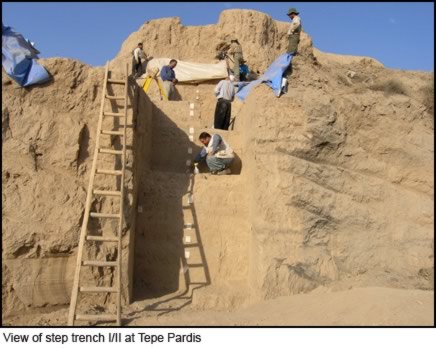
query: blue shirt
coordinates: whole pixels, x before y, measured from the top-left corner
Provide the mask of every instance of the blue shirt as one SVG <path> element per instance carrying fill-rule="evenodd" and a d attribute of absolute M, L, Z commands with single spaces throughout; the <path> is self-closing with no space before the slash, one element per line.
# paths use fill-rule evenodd
<path fill-rule="evenodd" d="M 249 69 L 247 65 L 246 64 L 242 64 L 241 66 L 240 64 L 240 74 L 248 75 L 247 74 L 249 73 Z"/>
<path fill-rule="evenodd" d="M 163 67 L 162 67 L 160 75 L 162 80 L 165 81 L 172 81 L 174 78 L 175 80 L 175 73 L 173 69 L 168 65 Z"/>

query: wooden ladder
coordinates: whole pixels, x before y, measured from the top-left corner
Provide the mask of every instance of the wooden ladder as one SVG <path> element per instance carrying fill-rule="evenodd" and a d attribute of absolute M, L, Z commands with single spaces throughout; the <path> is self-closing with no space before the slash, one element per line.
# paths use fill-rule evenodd
<path fill-rule="evenodd" d="M 126 133 L 127 111 L 128 77 L 128 65 L 126 65 L 125 78 L 121 80 L 109 78 L 109 62 L 106 63 L 101 104 L 97 129 L 96 143 L 90 176 L 83 220 L 78 248 L 78 252 L 68 319 L 68 325 L 73 326 L 75 321 L 114 321 L 119 327 L 121 324 L 121 264 L 122 242 L 122 231 L 124 214 L 123 210 L 124 192 L 124 185 L 126 158 Z M 79 291 L 84 294 L 89 293 L 116 293 L 116 314 L 76 314 Z M 80 277 L 82 266 L 89 267 L 114 267 L 116 275 L 115 286 L 111 287 L 86 287 L 80 286 Z M 86 247 L 85 243 L 90 241 L 109 243 L 116 243 L 117 247 L 117 261 L 110 261 L 83 260 L 83 253 Z M 88 235 L 88 223 L 90 218 L 107 219 L 109 218 L 118 220 L 117 236 L 111 237 L 96 236 Z M 91 212 L 91 207 L 93 200 L 93 196 L 106 196 L 119 197 L 120 201 L 120 211 L 116 214 L 109 214 L 105 213 Z M 94 188 L 94 181 L 96 174 L 117 176 L 121 177 L 120 186 L 120 191 L 99 190 Z M 98 156 L 101 153 L 117 155 L 121 155 L 121 162 L 122 166 L 121 170 L 110 170 L 97 168 Z M 121 137 L 122 146 L 122 150 L 114 150 L 100 147 L 100 135 L 116 135 Z M 117 117 L 123 120 L 120 131 L 111 131 L 102 129 L 103 117 Z M 105 100 L 124 100 L 123 111 L 122 113 L 105 112 Z M 107 88 L 108 84 L 115 84 L 124 85 L 124 96 L 110 96 L 107 92 Z"/>

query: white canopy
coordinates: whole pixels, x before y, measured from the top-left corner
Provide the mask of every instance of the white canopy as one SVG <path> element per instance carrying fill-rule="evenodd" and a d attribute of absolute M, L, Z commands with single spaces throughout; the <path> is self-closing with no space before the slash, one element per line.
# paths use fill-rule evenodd
<path fill-rule="evenodd" d="M 228 76 L 227 70 L 227 66 L 225 61 L 221 61 L 215 64 L 209 64 L 197 63 L 182 61 L 178 61 L 178 63 L 174 70 L 177 78 L 179 82 L 186 82 L 203 81 L 215 79 L 222 79 Z M 154 58 L 147 63 L 147 69 L 159 68 L 159 73 L 162 67 L 169 64 L 170 58 Z"/>

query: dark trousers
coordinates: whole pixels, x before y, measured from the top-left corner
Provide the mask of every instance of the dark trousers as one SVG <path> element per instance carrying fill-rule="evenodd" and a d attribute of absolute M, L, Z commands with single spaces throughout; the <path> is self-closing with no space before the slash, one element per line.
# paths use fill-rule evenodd
<path fill-rule="evenodd" d="M 226 100 L 222 98 L 220 98 L 217 102 L 215 111 L 214 126 L 215 129 L 219 129 L 228 130 L 230 124 L 231 112 L 231 101 Z"/>
<path fill-rule="evenodd" d="M 292 34 L 294 35 L 290 35 L 288 39 L 289 40 L 288 43 L 287 53 L 295 54 L 297 51 L 300 40 L 300 34 Z"/>
<path fill-rule="evenodd" d="M 137 78 L 143 74 L 143 70 L 142 61 L 139 57 L 139 64 L 138 62 L 137 64 L 135 59 L 133 59 L 134 73 Z"/>

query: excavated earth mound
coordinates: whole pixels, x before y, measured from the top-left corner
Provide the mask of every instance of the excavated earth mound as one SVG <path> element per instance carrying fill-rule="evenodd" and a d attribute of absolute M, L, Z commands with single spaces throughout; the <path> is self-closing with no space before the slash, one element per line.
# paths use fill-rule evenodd
<path fill-rule="evenodd" d="M 179 102 L 159 101 L 156 88 L 146 95 L 133 82 L 129 92 L 130 117 L 128 195 L 123 253 L 126 263 L 123 296 L 130 325 L 193 325 L 218 310 L 236 310 L 233 319 L 217 318 L 213 325 L 280 325 L 279 315 L 267 315 L 267 306 L 288 317 L 287 325 L 428 325 L 433 322 L 434 251 L 434 76 L 429 73 L 387 69 L 373 58 L 333 55 L 313 48 L 311 38 L 303 32 L 299 55 L 295 57 L 288 77 L 289 91 L 278 99 L 265 84 L 255 89 L 244 102 L 233 102 L 234 130 L 221 132 L 238 154 L 232 175 L 224 177 L 202 173 L 193 180 L 186 172 L 187 149 L 200 150 L 195 140 L 201 130 L 211 131 L 215 99 L 212 91 L 217 81 L 177 87 Z M 8 325 L 64 325 L 69 299 L 94 147 L 104 71 L 70 59 L 52 58 L 39 60 L 53 76 L 53 82 L 23 90 L 2 73 L 2 223 L 2 319 Z M 121 74 L 137 42 L 143 41 L 146 54 L 202 63 L 216 63 L 216 54 L 236 33 L 251 69 L 262 73 L 286 47 L 287 23 L 275 21 L 265 14 L 249 10 L 224 10 L 217 24 L 200 27 L 184 27 L 176 17 L 149 21 L 128 37 L 110 66 L 115 75 Z M 347 323 L 334 318 L 347 310 L 338 298 L 344 298 L 349 306 L 364 298 L 358 314 L 371 307 L 371 317 L 350 316 Z M 184 246 L 187 220 L 196 222 L 191 236 L 199 247 L 187 256 Z M 301 321 L 287 314 L 295 310 L 301 313 L 300 299 L 312 313 L 331 313 L 330 319 L 307 315 Z M 389 296 L 392 317 L 378 319 L 377 301 Z M 95 270 L 87 276 L 103 285 L 111 281 L 112 274 Z M 114 256 L 114 250 L 94 246 L 90 254 L 107 260 Z M 84 302 L 89 307 L 106 306 L 107 299 L 96 297 Z M 115 209 L 113 201 L 94 201 L 93 206 L 99 209 Z M 91 230 L 115 233 L 114 225 L 91 226 Z M 195 197 L 190 210 L 185 210 L 188 195 Z M 168 320 L 158 319 L 158 312 L 171 313 Z M 120 141 L 111 137 L 107 143 L 115 148 Z M 186 270 L 189 263 L 201 264 L 200 268 Z M 314 301 L 320 293 L 326 301 Z M 195 127 L 194 142 L 189 137 Z"/>

